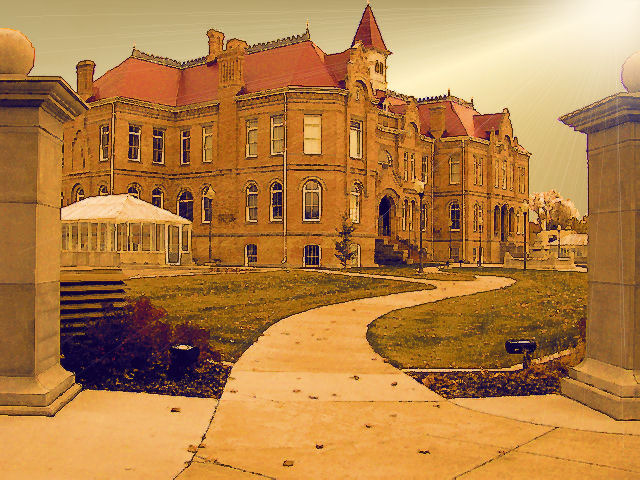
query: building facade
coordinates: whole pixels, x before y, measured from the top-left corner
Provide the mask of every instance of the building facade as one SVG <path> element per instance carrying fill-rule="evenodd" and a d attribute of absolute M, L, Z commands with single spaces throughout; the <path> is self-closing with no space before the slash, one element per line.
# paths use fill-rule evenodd
<path fill-rule="evenodd" d="M 308 29 L 302 35 L 251 46 L 239 39 L 224 40 L 224 33 L 208 30 L 209 54 L 184 63 L 138 51 L 94 81 L 95 64 L 88 59 L 77 63 L 78 92 L 91 108 L 65 127 L 62 205 L 95 195 L 129 193 L 193 221 L 192 246 L 196 262 L 217 261 L 223 264 L 335 266 L 336 229 L 347 214 L 357 226 L 353 239 L 357 254 L 353 264 L 368 266 L 390 260 L 382 254 L 390 246 L 409 262 L 416 258 L 421 228 L 425 260 L 476 261 L 481 250 L 484 262 L 501 262 L 505 252 L 522 253 L 522 202 L 528 198 L 529 153 L 517 142 L 507 111 L 482 116 L 471 103 L 449 94 L 419 99 L 390 91 L 386 83 L 388 51 L 370 7 L 366 7 L 350 48 L 335 54 L 327 54 L 311 41 Z"/>

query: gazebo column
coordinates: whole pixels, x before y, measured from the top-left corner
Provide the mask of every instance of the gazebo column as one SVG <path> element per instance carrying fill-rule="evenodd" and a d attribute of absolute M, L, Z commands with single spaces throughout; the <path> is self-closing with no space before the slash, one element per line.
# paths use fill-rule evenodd
<path fill-rule="evenodd" d="M 565 395 L 620 420 L 640 420 L 640 262 L 640 113 L 640 52 L 628 59 L 623 68 L 623 81 L 629 93 L 619 93 L 561 118 L 562 122 L 587 135 L 589 219 L 588 226 L 589 241 L 588 306 L 586 355 L 584 361 L 569 372 L 570 378 L 562 381 L 562 390 Z"/>
<path fill-rule="evenodd" d="M 19 415 L 53 415 L 80 391 L 72 373 L 65 371 L 60 364 L 60 299 L 59 294 L 61 239 L 60 204 L 61 178 L 60 163 L 64 123 L 88 109 L 61 77 L 26 77 L 33 65 L 34 51 L 30 41 L 19 32 L 0 28 L 0 229 L 2 235 L 0 245 L 0 414 Z"/>

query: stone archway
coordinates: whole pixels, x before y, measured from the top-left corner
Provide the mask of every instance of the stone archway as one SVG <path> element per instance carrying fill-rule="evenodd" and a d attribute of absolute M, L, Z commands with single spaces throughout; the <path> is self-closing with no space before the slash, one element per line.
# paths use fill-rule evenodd
<path fill-rule="evenodd" d="M 379 206 L 378 227 L 378 235 L 383 236 L 391 236 L 395 229 L 395 200 L 389 195 L 385 195 L 380 202 Z"/>

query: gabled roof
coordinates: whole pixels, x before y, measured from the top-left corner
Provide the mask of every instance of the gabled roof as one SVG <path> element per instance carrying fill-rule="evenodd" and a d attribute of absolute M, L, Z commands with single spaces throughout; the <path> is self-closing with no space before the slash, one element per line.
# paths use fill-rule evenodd
<path fill-rule="evenodd" d="M 91 101 L 114 97 L 132 98 L 170 106 L 182 106 L 197 103 L 218 100 L 218 62 L 208 64 L 204 61 L 182 64 L 139 52 L 135 49 L 131 56 L 96 80 Z M 325 63 L 325 55 L 311 40 L 299 42 L 245 54 L 244 74 L 245 80 L 244 92 L 248 93 L 290 86 L 317 87 L 322 86 L 339 87 L 339 79 L 331 74 L 331 67 Z M 343 64 L 338 69 L 346 74 L 346 64 L 349 58 L 349 50 L 338 61 Z"/>
<path fill-rule="evenodd" d="M 127 194 L 90 197 L 67 206 L 61 209 L 61 221 L 101 221 L 124 222 L 138 222 L 184 224 L 192 224 L 189 220 L 136 198 Z"/>
<path fill-rule="evenodd" d="M 374 47 L 387 53 L 391 53 L 387 48 L 382 37 L 381 33 L 370 5 L 367 5 L 364 11 L 355 35 L 351 45 L 353 47 L 358 40 L 366 47 Z"/>
<path fill-rule="evenodd" d="M 435 105 L 440 105 L 444 106 L 445 122 L 445 132 L 442 137 L 469 136 L 475 136 L 474 120 L 474 116 L 479 114 L 472 107 L 460 104 L 451 100 L 444 100 L 439 102 L 422 103 L 418 105 L 421 127 L 421 133 L 427 135 L 431 129 L 430 114 L 430 108 Z"/>

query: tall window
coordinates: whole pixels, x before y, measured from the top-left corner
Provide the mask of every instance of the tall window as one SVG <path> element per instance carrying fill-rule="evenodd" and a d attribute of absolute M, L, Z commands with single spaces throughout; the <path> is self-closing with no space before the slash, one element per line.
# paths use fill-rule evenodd
<path fill-rule="evenodd" d="M 164 164 L 164 138 L 165 132 L 163 129 L 155 128 L 153 130 L 153 163 L 160 164 Z"/>
<path fill-rule="evenodd" d="M 98 194 L 100 196 L 104 196 L 109 195 L 108 189 L 106 185 L 101 185 L 100 187 L 99 185 Z"/>
<path fill-rule="evenodd" d="M 202 161 L 206 163 L 210 163 L 213 159 L 213 126 L 204 126 L 202 129 L 202 147 L 203 151 L 202 156 Z"/>
<path fill-rule="evenodd" d="M 140 148 L 141 130 L 140 126 L 129 125 L 129 140 L 128 155 L 128 159 L 134 161 L 140 161 Z"/>
<path fill-rule="evenodd" d="M 164 196 L 163 192 L 160 188 L 156 187 L 152 192 L 152 205 L 153 205 L 159 208 L 163 208 L 163 204 Z"/>
<path fill-rule="evenodd" d="M 460 205 L 456 202 L 452 202 L 449 207 L 450 225 L 450 230 L 460 230 Z"/>
<path fill-rule="evenodd" d="M 181 164 L 190 164 L 190 130 L 183 130 L 181 133 Z"/>
<path fill-rule="evenodd" d="M 252 183 L 246 187 L 246 213 L 245 217 L 247 222 L 251 222 L 254 223 L 258 221 L 258 188 L 256 184 Z"/>
<path fill-rule="evenodd" d="M 360 223 L 360 207 L 361 189 L 359 185 L 355 184 L 352 189 L 350 193 L 350 218 L 353 223 Z"/>
<path fill-rule="evenodd" d="M 422 231 L 427 231 L 428 217 L 428 209 L 426 204 L 423 204 L 422 209 L 421 223 L 421 227 Z"/>
<path fill-rule="evenodd" d="M 206 186 L 202 192 L 202 223 L 210 223 L 212 219 L 212 207 L 213 201 L 212 197 L 213 191 L 210 186 Z"/>
<path fill-rule="evenodd" d="M 402 230 L 406 232 L 407 226 L 408 206 L 408 202 L 409 201 L 405 200 L 402 207 Z"/>
<path fill-rule="evenodd" d="M 507 189 L 507 161 L 505 160 L 503 160 L 502 165 L 502 189 Z"/>
<path fill-rule="evenodd" d="M 304 184 L 303 191 L 303 220 L 308 221 L 319 221 L 321 214 L 321 187 L 320 183 L 314 180 L 309 180 Z"/>
<path fill-rule="evenodd" d="M 494 160 L 494 186 L 495 188 L 499 188 L 500 184 L 499 165 L 499 160 Z"/>
<path fill-rule="evenodd" d="M 414 153 L 411 153 L 410 158 L 410 167 L 411 179 L 414 180 L 416 179 L 415 158 L 415 157 Z"/>
<path fill-rule="evenodd" d="M 193 197 L 190 192 L 185 190 L 179 195 L 178 200 L 178 215 L 191 221 L 193 221 Z"/>
<path fill-rule="evenodd" d="M 409 231 L 413 231 L 413 227 L 415 207 L 415 201 L 411 201 L 409 207 L 409 215 L 408 217 L 409 223 L 408 227 Z"/>
<path fill-rule="evenodd" d="M 257 263 L 257 245 L 253 244 L 247 244 L 245 247 L 245 265 L 248 266 L 252 265 L 256 263 Z"/>
<path fill-rule="evenodd" d="M 508 189 L 512 191 L 514 190 L 513 181 L 513 165 L 509 163 L 507 173 L 508 185 Z"/>
<path fill-rule="evenodd" d="M 427 182 L 428 174 L 428 169 L 427 171 L 428 165 L 428 157 L 426 156 L 422 156 L 421 173 L 421 181 L 426 183 Z"/>
<path fill-rule="evenodd" d="M 314 266 L 320 266 L 320 246 L 316 245 L 305 245 L 303 255 L 303 264 L 305 267 Z"/>
<path fill-rule="evenodd" d="M 283 217 L 283 190 L 282 186 L 279 182 L 275 182 L 271 185 L 270 194 L 270 221 L 281 221 Z"/>
<path fill-rule="evenodd" d="M 362 158 L 362 121 L 350 121 L 350 158 Z"/>
<path fill-rule="evenodd" d="M 519 183 L 520 193 L 526 193 L 526 171 L 524 167 L 520 167 L 519 172 L 520 181 Z"/>
<path fill-rule="evenodd" d="M 283 115 L 279 115 L 271 117 L 271 155 L 276 155 L 283 154 L 284 150 L 284 119 Z"/>
<path fill-rule="evenodd" d="M 304 154 L 321 154 L 321 121 L 322 117 L 319 115 L 304 115 Z"/>
<path fill-rule="evenodd" d="M 140 187 L 134 184 L 135 185 L 130 185 L 128 188 L 127 193 L 132 196 L 139 199 L 140 197 Z"/>
<path fill-rule="evenodd" d="M 257 147 L 258 129 L 258 123 L 257 119 L 246 120 L 246 157 L 256 157 L 258 153 Z"/>
<path fill-rule="evenodd" d="M 460 184 L 460 160 L 453 157 L 449 159 L 449 184 Z"/>
<path fill-rule="evenodd" d="M 483 183 L 483 162 L 482 158 L 478 158 L 474 156 L 474 184 L 477 185 L 482 185 Z"/>
<path fill-rule="evenodd" d="M 104 125 L 100 127 L 100 161 L 106 161 L 109 159 L 110 141 L 110 130 L 109 125 Z"/>
<path fill-rule="evenodd" d="M 408 152 L 404 152 L 403 165 L 403 179 L 406 181 L 408 181 L 408 170 L 409 166 L 408 159 Z"/>
<path fill-rule="evenodd" d="M 483 185 L 483 158 L 481 157 L 479 158 L 478 159 L 478 185 Z"/>

